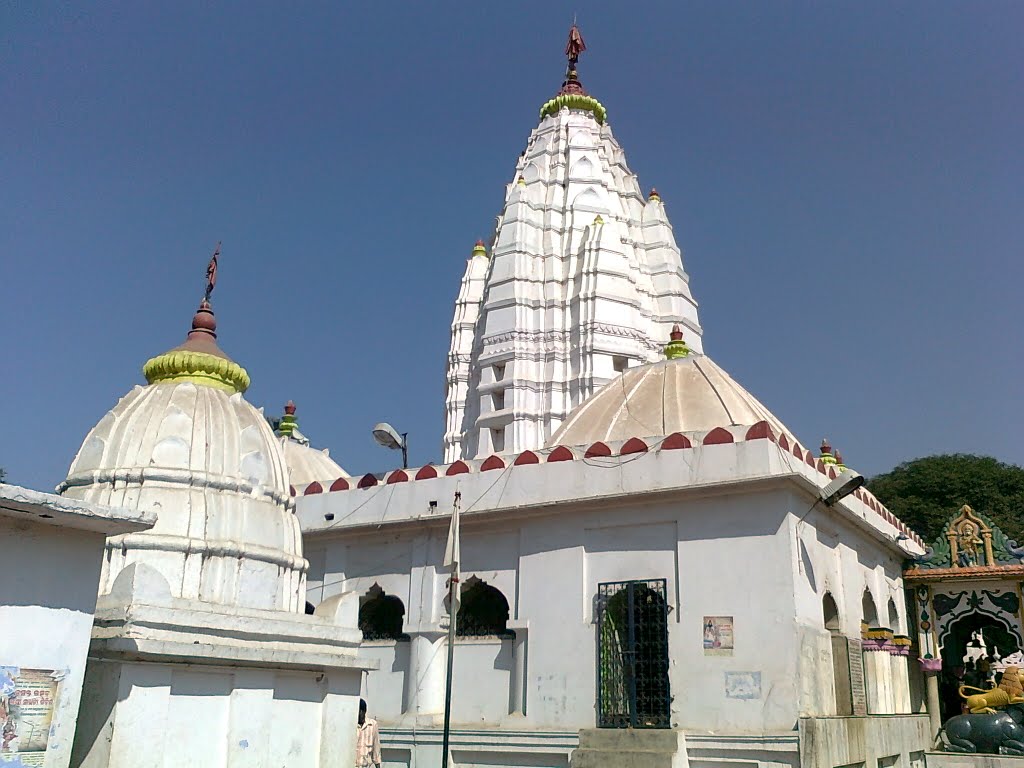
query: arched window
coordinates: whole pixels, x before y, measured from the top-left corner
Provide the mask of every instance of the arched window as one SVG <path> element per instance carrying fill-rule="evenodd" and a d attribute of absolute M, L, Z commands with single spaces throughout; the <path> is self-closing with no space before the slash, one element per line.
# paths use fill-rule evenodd
<path fill-rule="evenodd" d="M 888 621 L 886 626 L 894 631 L 894 632 L 899 633 L 899 617 L 896 604 L 894 600 L 890 597 L 887 607 Z"/>
<path fill-rule="evenodd" d="M 462 587 L 460 604 L 457 615 L 456 632 L 457 636 L 514 636 L 514 632 L 507 629 L 507 623 L 509 616 L 509 605 L 503 594 L 497 589 L 475 577 L 470 577 Z"/>
<path fill-rule="evenodd" d="M 401 599 L 392 595 L 387 595 L 379 585 L 374 584 L 360 600 L 359 627 L 363 634 L 364 640 L 407 640 L 409 636 L 402 633 L 405 609 Z"/>

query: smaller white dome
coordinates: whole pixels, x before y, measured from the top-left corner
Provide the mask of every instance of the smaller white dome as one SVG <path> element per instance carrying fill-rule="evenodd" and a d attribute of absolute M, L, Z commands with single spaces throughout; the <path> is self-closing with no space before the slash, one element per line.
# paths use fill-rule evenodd
<path fill-rule="evenodd" d="M 330 457 L 327 449 L 317 449 L 292 439 L 283 439 L 285 458 L 289 473 L 290 482 L 293 487 L 300 489 L 315 481 L 320 482 L 326 490 L 338 478 L 350 478 L 349 474 Z"/>
<path fill-rule="evenodd" d="M 574 409 L 549 441 L 548 446 L 589 446 L 596 442 L 624 441 L 634 437 L 644 438 L 665 436 L 677 432 L 707 432 L 717 427 L 750 426 L 766 420 L 776 432 L 792 434 L 772 413 L 706 355 L 691 355 L 628 369 Z"/>

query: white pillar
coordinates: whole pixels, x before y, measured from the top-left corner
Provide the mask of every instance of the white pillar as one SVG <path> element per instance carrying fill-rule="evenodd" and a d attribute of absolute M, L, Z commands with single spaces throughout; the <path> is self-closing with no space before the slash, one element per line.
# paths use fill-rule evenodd
<path fill-rule="evenodd" d="M 890 652 L 890 662 L 892 673 L 894 708 L 896 714 L 911 714 L 910 678 L 908 665 L 909 661 L 910 641 L 909 637 L 898 635 L 894 637 L 892 648 Z"/>
<path fill-rule="evenodd" d="M 890 630 L 882 628 L 870 628 L 864 635 L 864 650 L 865 682 L 869 715 L 893 714 L 895 710 L 893 695 L 892 673 L 889 650 L 892 644 L 892 634 Z"/>
<path fill-rule="evenodd" d="M 438 715 L 443 715 L 447 653 L 446 644 L 446 633 L 441 631 L 410 633 L 412 642 L 410 672 L 415 683 L 413 692 L 416 717 L 432 717 Z"/>
<path fill-rule="evenodd" d="M 510 715 L 525 715 L 527 706 L 526 685 L 526 672 L 528 640 L 528 630 L 524 621 L 523 626 L 516 626 L 514 630 L 515 636 L 513 643 L 513 661 L 510 684 Z M 518 625 L 520 622 L 509 622 L 510 626 L 514 623 Z"/>

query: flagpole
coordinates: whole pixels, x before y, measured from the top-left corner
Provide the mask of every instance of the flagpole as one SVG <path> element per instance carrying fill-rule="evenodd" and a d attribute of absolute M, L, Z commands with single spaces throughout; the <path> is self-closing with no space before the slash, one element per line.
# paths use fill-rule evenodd
<path fill-rule="evenodd" d="M 447 768 L 448 764 L 452 683 L 452 678 L 456 629 L 456 619 L 457 611 L 453 611 L 450 620 L 448 635 L 448 648 L 443 736 L 442 768 Z M 449 606 L 454 606 L 454 591 L 457 587 L 458 579 L 454 574 L 450 579 L 449 590 Z"/>
<path fill-rule="evenodd" d="M 449 756 L 449 747 L 452 681 L 458 603 L 456 598 L 459 581 L 458 513 L 458 508 L 462 494 L 456 491 L 453 509 L 453 518 L 449 539 L 448 548 L 452 555 L 451 571 L 449 581 L 448 599 L 449 613 L 448 646 L 445 701 L 442 750 L 442 768 L 447 768 Z"/>

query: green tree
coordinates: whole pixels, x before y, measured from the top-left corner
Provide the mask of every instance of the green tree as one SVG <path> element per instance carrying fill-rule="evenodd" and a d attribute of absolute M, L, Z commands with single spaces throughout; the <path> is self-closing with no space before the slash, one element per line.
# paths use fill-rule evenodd
<path fill-rule="evenodd" d="M 943 525 L 965 504 L 986 515 L 1011 539 L 1024 544 L 1024 468 L 1001 462 L 994 458 L 965 454 L 948 454 L 921 458 L 900 464 L 889 472 L 870 479 L 867 484 L 868 489 L 897 516 L 930 543 L 942 532 Z"/>

